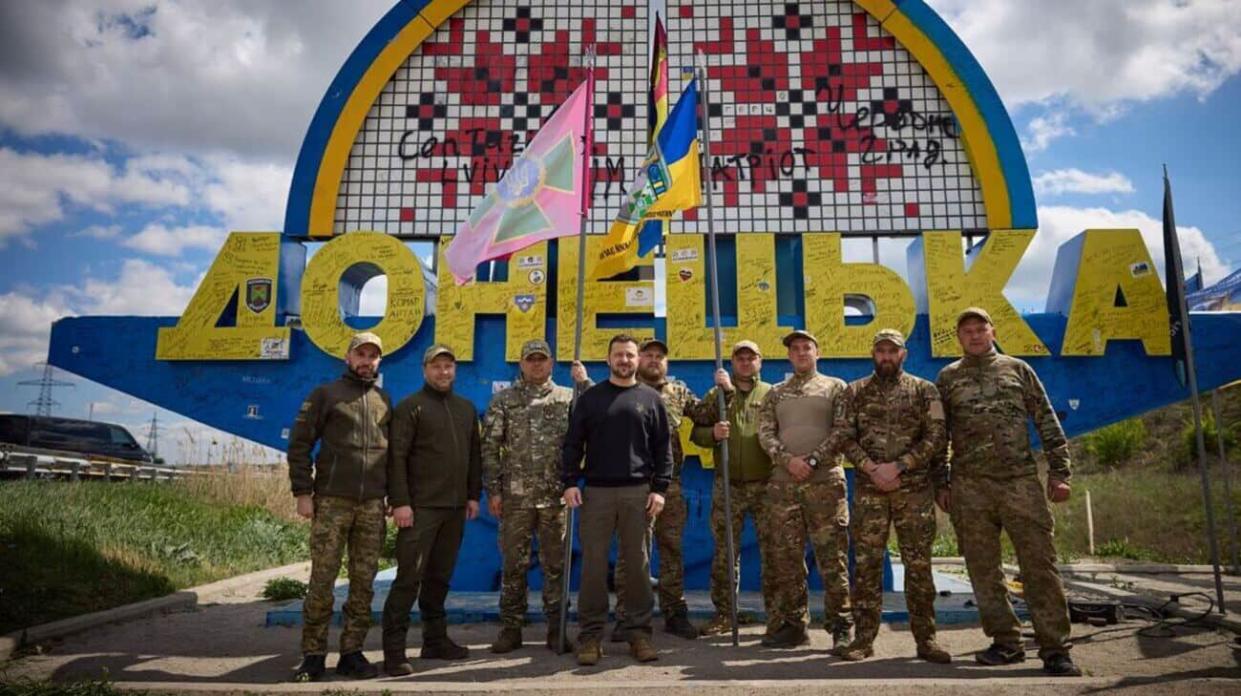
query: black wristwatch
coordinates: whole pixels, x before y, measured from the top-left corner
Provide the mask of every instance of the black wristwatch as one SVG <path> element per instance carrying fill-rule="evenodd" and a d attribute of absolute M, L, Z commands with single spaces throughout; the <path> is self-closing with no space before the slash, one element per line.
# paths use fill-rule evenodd
<path fill-rule="evenodd" d="M 812 470 L 817 470 L 819 464 L 819 460 L 813 456 L 809 456 L 806 461 Z"/>

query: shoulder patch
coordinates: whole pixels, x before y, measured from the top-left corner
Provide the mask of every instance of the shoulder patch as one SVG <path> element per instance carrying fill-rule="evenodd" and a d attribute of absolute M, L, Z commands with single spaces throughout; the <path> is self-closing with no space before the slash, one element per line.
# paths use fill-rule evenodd
<path fill-rule="evenodd" d="M 945 420 L 945 412 L 941 400 L 935 400 L 930 405 L 929 412 L 932 419 L 937 420 Z"/>

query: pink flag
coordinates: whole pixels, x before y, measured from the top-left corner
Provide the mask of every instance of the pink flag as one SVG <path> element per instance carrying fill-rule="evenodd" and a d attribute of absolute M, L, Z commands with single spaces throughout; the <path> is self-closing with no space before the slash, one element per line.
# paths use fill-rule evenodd
<path fill-rule="evenodd" d="M 464 284 L 474 277 L 478 265 L 485 261 L 508 255 L 540 241 L 577 234 L 581 223 L 585 188 L 588 182 L 586 168 L 586 143 L 590 142 L 591 121 L 589 111 L 593 98 L 593 79 L 588 78 L 539 130 L 522 155 L 473 211 L 469 219 L 459 227 L 446 252 L 446 259 L 457 284 Z"/>

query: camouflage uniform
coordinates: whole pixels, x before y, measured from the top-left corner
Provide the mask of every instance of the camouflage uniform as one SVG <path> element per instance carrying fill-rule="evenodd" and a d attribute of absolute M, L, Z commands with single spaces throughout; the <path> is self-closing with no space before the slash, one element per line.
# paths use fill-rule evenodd
<path fill-rule="evenodd" d="M 573 389 L 557 386 L 551 380 L 541 385 L 519 382 L 494 396 L 484 417 L 482 443 L 483 484 L 489 496 L 500 496 L 503 508 L 498 531 L 503 562 L 500 608 L 501 622 L 505 627 L 522 628 L 527 607 L 527 573 L 529 569 L 532 540 L 537 532 L 540 565 L 543 571 L 543 610 L 551 626 L 558 620 L 563 580 L 563 561 L 566 516 L 561 495 L 560 453 L 568 426 Z"/>
<path fill-rule="evenodd" d="M 1017 553 L 1027 603 L 1042 658 L 1069 652 L 1070 621 L 1053 545 L 1053 521 L 1045 490 L 1039 479 L 1028 432 L 1028 420 L 1033 419 L 1048 460 L 1050 478 L 1067 482 L 1071 476 L 1068 443 L 1039 378 L 1027 362 L 992 351 L 979 357 L 969 355 L 943 368 L 936 382 L 944 402 L 951 441 L 951 515 L 977 601 L 985 634 L 1000 646 L 1021 648 L 1020 626 L 1009 601 L 1001 564 L 1000 530 L 1007 532 Z"/>
<path fill-rule="evenodd" d="M 340 642 L 342 655 L 360 651 L 371 622 L 372 589 L 385 532 L 385 496 L 387 489 L 388 436 L 392 410 L 389 396 L 370 379 L 364 379 L 348 372 L 339 379 L 316 388 L 303 402 L 290 433 L 288 455 L 292 491 L 295 496 L 313 495 L 314 508 L 310 544 L 312 570 L 304 607 L 302 646 L 303 655 L 325 655 L 334 602 L 333 590 L 343 556 L 348 546 L 349 596 L 342 609 L 343 627 Z M 317 443 L 318 455 L 311 457 Z"/>
<path fill-rule="evenodd" d="M 882 585 L 883 559 L 892 525 L 895 529 L 905 572 L 905 594 L 911 629 L 919 646 L 935 640 L 934 587 L 930 561 L 936 528 L 931 467 L 942 452 L 946 439 L 944 410 L 936 387 L 930 382 L 903 372 L 887 377 L 874 374 L 851 383 L 836 408 L 835 427 L 842 453 L 851 460 L 857 472 L 851 523 L 856 565 L 852 599 L 857 630 L 854 646 L 870 646 L 877 635 L 883 603 Z M 863 471 L 874 465 L 891 462 L 903 468 L 900 487 L 894 492 L 882 492 Z"/>
<path fill-rule="evenodd" d="M 769 610 L 769 627 L 788 625 L 804 629 L 808 624 L 808 589 L 804 547 L 809 537 L 825 591 L 825 612 L 828 631 L 835 634 L 852 628 L 847 559 L 849 514 L 845 476 L 834 447 L 831 426 L 836 403 L 847 387 L 842 380 L 815 372 L 795 375 L 772 388 L 760 406 L 759 439 L 774 464 L 768 490 L 770 504 L 768 515 L 772 549 L 773 605 Z M 821 464 L 805 482 L 795 482 L 786 468 L 792 456 L 814 457 Z"/>
<path fill-rule="evenodd" d="M 683 494 L 680 480 L 684 454 L 679 432 L 683 418 L 693 419 L 702 410 L 702 403 L 684 382 L 673 380 L 650 386 L 659 392 L 667 410 L 674 466 L 672 481 L 665 494 L 665 506 L 653 523 L 652 531 L 659 556 L 658 596 L 660 609 L 665 618 L 676 614 L 687 615 L 688 609 L 684 594 L 683 534 L 688 515 L 688 508 Z M 625 565 L 619 556 L 614 573 L 617 590 L 617 616 L 623 616 L 625 600 L 623 592 Z"/>

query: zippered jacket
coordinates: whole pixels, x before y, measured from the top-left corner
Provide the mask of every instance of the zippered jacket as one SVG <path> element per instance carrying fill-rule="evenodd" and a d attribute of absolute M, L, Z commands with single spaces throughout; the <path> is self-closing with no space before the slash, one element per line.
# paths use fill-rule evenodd
<path fill-rule="evenodd" d="M 390 396 L 372 380 L 365 380 L 347 372 L 337 380 L 318 386 L 302 404 L 290 433 L 287 453 L 292 493 L 296 496 L 311 494 L 347 498 L 361 501 L 384 497 L 387 493 L 389 427 L 392 411 Z M 311 459 L 316 443 L 320 445 L 318 453 Z"/>
<path fill-rule="evenodd" d="M 389 503 L 394 507 L 410 505 L 416 508 L 463 508 L 467 501 L 478 501 L 481 493 L 480 427 L 475 407 L 469 400 L 452 392 L 440 392 L 425 384 L 423 389 L 402 400 L 395 409 L 392 424 L 392 447 L 389 471 Z"/>

